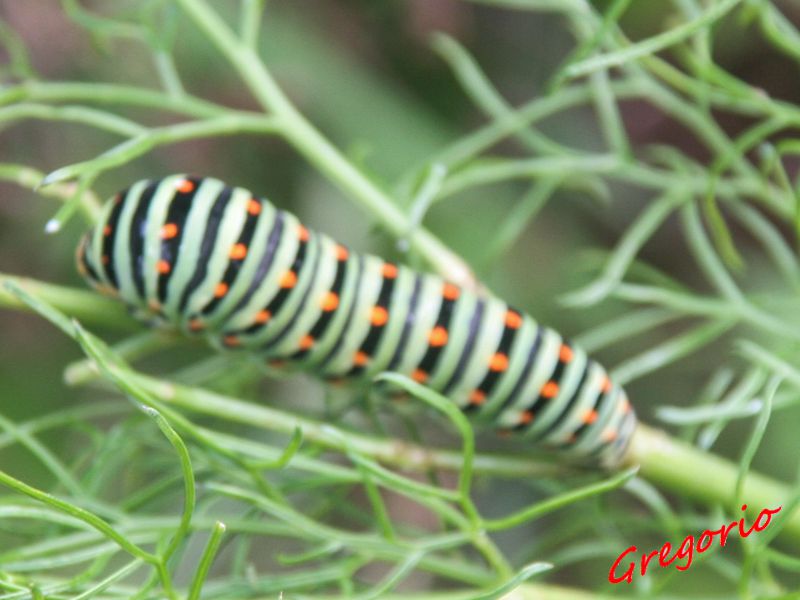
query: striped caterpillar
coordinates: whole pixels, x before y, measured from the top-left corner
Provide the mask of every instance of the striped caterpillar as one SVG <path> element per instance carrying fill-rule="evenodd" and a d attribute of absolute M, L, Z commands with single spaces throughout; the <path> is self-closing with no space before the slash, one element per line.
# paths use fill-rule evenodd
<path fill-rule="evenodd" d="M 173 175 L 159 180 L 141 180 L 108 201 L 98 223 L 82 239 L 78 248 L 78 269 L 93 287 L 173 324 L 187 334 L 202 334 L 216 347 L 245 349 L 272 362 L 290 362 L 323 378 L 369 378 L 384 370 L 401 373 L 449 398 L 473 418 L 569 455 L 611 466 L 618 463 L 635 429 L 636 419 L 624 391 L 612 382 L 600 365 L 555 332 L 498 299 L 475 294 L 437 277 L 372 256 L 352 252 L 326 235 L 304 228 L 295 217 L 243 188 L 229 186 L 216 179 Z"/>

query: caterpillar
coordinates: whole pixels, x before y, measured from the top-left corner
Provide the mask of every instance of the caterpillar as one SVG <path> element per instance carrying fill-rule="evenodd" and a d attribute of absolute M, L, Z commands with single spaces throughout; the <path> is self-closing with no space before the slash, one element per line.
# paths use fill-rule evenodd
<path fill-rule="evenodd" d="M 358 254 L 324 234 L 305 228 L 296 217 L 241 187 L 232 187 L 215 178 L 174 175 L 160 179 L 139 181 L 106 202 L 98 223 L 82 238 L 77 251 L 78 271 L 100 292 L 120 298 L 133 308 L 166 321 L 188 335 L 203 335 L 214 347 L 246 350 L 274 364 L 290 363 L 326 379 L 369 378 L 384 370 L 401 373 L 449 398 L 478 423 L 489 424 L 577 459 L 613 466 L 619 462 L 636 426 L 636 418 L 623 389 L 611 381 L 603 367 L 557 333 L 499 299 L 474 293 L 442 279 L 371 255 Z"/>

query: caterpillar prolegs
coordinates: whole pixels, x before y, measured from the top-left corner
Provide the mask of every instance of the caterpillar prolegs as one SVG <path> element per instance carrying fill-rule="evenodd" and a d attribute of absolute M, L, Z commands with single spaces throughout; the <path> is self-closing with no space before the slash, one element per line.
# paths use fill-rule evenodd
<path fill-rule="evenodd" d="M 425 274 L 371 255 L 355 253 L 326 235 L 307 229 L 293 216 L 243 188 L 228 186 L 218 179 L 173 175 L 162 179 L 138 181 L 105 204 L 100 220 L 79 243 L 78 269 L 95 288 L 160 317 L 189 334 L 202 334 L 215 346 L 248 350 L 271 361 L 289 361 L 324 378 L 368 378 L 384 370 L 404 374 L 449 398 L 472 417 L 554 449 L 611 466 L 619 461 L 637 422 L 624 391 L 612 382 L 600 365 L 555 332 L 498 299 L 473 293 L 431 274 Z"/>

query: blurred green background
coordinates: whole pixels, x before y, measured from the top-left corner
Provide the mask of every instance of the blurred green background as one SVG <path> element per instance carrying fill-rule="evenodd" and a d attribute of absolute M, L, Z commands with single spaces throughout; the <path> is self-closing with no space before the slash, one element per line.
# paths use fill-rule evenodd
<path fill-rule="evenodd" d="M 551 78 L 575 44 L 559 13 L 521 12 L 453 0 L 366 1 L 278 0 L 269 3 L 260 54 L 301 111 L 381 187 L 391 190 L 435 153 L 485 121 L 430 44 L 434 32 L 449 33 L 467 48 L 510 104 L 516 105 L 544 93 Z M 527 182 L 512 182 L 468 191 L 436 204 L 424 224 L 470 263 L 490 289 L 571 337 L 626 311 L 626 306 L 613 300 L 591 309 L 565 309 L 557 299 L 591 280 L 599 265 L 592 250 L 611 248 L 654 194 L 648 190 L 612 182 L 607 201 L 579 185 L 558 191 L 505 254 L 487 259 L 485 245 L 529 187 Z M 104 198 L 138 178 L 183 172 L 212 175 L 266 194 L 273 202 L 355 248 L 421 264 L 415 257 L 407 257 L 368 217 L 278 137 L 233 136 L 184 143 L 157 150 L 98 179 L 93 189 Z M 47 80 L 105 81 L 152 87 L 155 77 L 152 56 L 138 43 L 94 38 L 66 18 L 61 6 L 50 0 L 0 3 L 0 18 L 24 41 L 36 70 Z M 64 365 L 82 357 L 78 348 L 37 316 L 0 310 L 0 412 L 14 423 L 98 399 L 98 391 L 68 388 L 61 382 Z M 0 271 L 66 285 L 83 286 L 74 269 L 73 251 L 84 225 L 78 217 L 57 235 L 45 236 L 44 225 L 58 207 L 52 201 L 15 186 L 4 184 L 0 187 Z M 94 157 L 119 139 L 80 125 L 27 121 L 3 127 L 0 137 L 2 162 L 27 164 L 45 172 Z M 751 25 L 731 19 L 721 25 L 714 44 L 716 62 L 736 76 L 782 100 L 800 104 L 798 68 L 754 34 Z M 704 351 L 632 383 L 628 391 L 644 421 L 652 422 L 658 404 L 691 404 L 715 367 L 731 359 L 731 340 L 724 338 Z M 185 19 L 177 19 L 175 58 L 188 91 L 218 103 L 246 109 L 258 108 L 224 61 Z M 620 103 L 626 129 L 635 148 L 666 144 L 701 162 L 711 159 L 690 133 L 647 102 L 632 100 Z M 710 287 L 689 257 L 676 219 L 671 218 L 645 246 L 639 258 L 701 293 Z M 784 454 L 797 455 L 797 425 L 800 412 L 796 406 L 771 422 L 754 466 L 786 482 L 796 467 Z M 604 147 L 595 113 L 586 107 L 546 120 L 541 129 L 562 143 L 590 151 Z M 673 14 L 672 3 L 633 2 L 620 24 L 633 40 L 655 34 Z M 767 292 L 779 286 L 748 236 L 734 229 L 739 250 L 747 259 L 748 291 Z M 0 452 L 0 465 L 33 485 L 47 486 L 51 476 L 17 444 Z M 480 505 L 491 512 L 519 504 L 529 488 L 505 483 L 501 488 L 477 488 Z M 598 359 L 611 366 L 681 329 L 676 325 L 599 353 Z M 607 559 L 583 561 L 551 579 L 571 584 L 604 581 Z M 312 412 L 323 394 L 315 384 L 294 380 L 266 390 L 279 390 L 287 400 L 302 396 Z M 41 438 L 59 456 L 80 456 L 85 439 L 77 434 Z M 750 424 L 736 423 L 725 431 L 715 450 L 736 457 Z M 674 582 L 676 589 L 704 590 L 717 575 L 697 567 Z M 528 541 L 519 532 L 498 537 L 511 556 L 526 557 Z M 733 137 L 751 124 L 742 117 L 720 115 L 720 126 Z M 154 357 L 152 368 L 192 363 L 193 355 Z M 507 141 L 492 150 L 495 156 L 525 156 L 518 143 Z M 789 2 L 780 4 L 788 18 L 800 23 L 800 11 Z M 236 2 L 214 2 L 233 22 Z M 114 11 L 136 10 L 136 2 L 115 2 Z M 170 118 L 155 123 L 151 111 L 140 111 L 149 124 L 166 124 Z M 481 444 L 493 447 L 499 443 L 487 435 Z M 566 524 L 553 520 L 550 535 Z M 83 5 L 104 11 L 102 1 Z M 652 548 L 664 541 L 655 535 Z"/>

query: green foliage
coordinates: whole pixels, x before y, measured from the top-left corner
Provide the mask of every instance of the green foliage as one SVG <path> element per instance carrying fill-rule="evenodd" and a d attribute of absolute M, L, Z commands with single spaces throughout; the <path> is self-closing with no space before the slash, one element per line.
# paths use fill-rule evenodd
<path fill-rule="evenodd" d="M 401 90 L 340 52 L 297 13 L 255 0 L 226 3 L 186 0 L 96 3 L 62 0 L 61 10 L 89 54 L 109 62 L 93 76 L 58 82 L 36 74 L 24 34 L 0 20 L 0 40 L 8 57 L 0 90 L 0 128 L 40 122 L 87 145 L 57 149 L 61 167 L 44 174 L 46 161 L 20 151 L 0 167 L 0 179 L 63 202 L 45 227 L 75 242 L 68 223 L 79 214 L 89 223 L 97 216 L 101 186 L 122 187 L 125 172 L 159 168 L 180 143 L 222 138 L 223 155 L 280 139 L 297 153 L 292 162 L 310 166 L 416 259 L 463 285 L 478 286 L 469 263 L 492 285 L 524 297 L 530 282 L 544 281 L 547 265 L 522 261 L 523 280 L 497 268 L 529 243 L 531 230 L 544 239 L 536 251 L 570 254 L 554 271 L 565 290 L 559 319 L 585 348 L 616 360 L 615 379 L 633 388 L 636 407 L 674 429 L 674 439 L 642 426 L 627 460 L 633 467 L 612 475 L 555 464 L 517 442 L 486 452 L 462 413 L 444 398 L 393 373 L 380 378 L 414 399 L 387 409 L 366 390 L 319 393 L 319 388 L 259 387 L 265 369 L 228 355 L 211 356 L 169 332 L 143 332 L 116 302 L 71 287 L 0 273 L 0 307 L 32 311 L 58 327 L 85 355 L 66 368 L 64 379 L 91 399 L 25 419 L 9 414 L 32 400 L 1 389 L 0 447 L 26 459 L 0 459 L 0 541 L 0 600 L 31 598 L 374 598 L 390 596 L 425 598 L 599 598 L 610 592 L 606 572 L 617 554 L 633 543 L 646 551 L 737 519 L 744 501 L 753 511 L 784 504 L 767 532 L 703 556 L 688 574 L 654 567 L 632 589 L 647 597 L 787 597 L 798 584 L 800 529 L 796 426 L 800 402 L 798 291 L 800 287 L 800 181 L 794 161 L 799 144 L 788 136 L 800 121 L 800 107 L 734 75 L 716 57 L 724 45 L 756 38 L 795 70 L 800 62 L 800 34 L 778 5 L 764 0 L 676 0 L 660 4 L 647 32 L 631 37 L 633 1 L 479 0 L 475 15 L 502 13 L 553 23 L 574 38 L 533 97 L 515 107 L 457 37 L 437 32 L 429 43 L 484 121 L 468 132 L 442 123 Z M 566 200 L 577 195 L 592 199 L 592 231 L 604 220 L 595 205 L 620 220 L 612 250 L 577 252 L 546 232 L 555 219 L 584 220 Z M 686 143 L 640 142 L 625 111 L 652 108 L 688 138 Z M 657 267 L 642 258 L 666 234 L 675 269 Z M 396 18 L 407 6 L 387 3 L 348 9 Z M 109 345 L 91 332 L 95 327 L 136 334 Z M 454 220 L 482 234 L 481 244 L 441 224 Z M 229 95 L 207 93 L 217 76 L 238 87 Z M 150 59 L 154 83 L 125 52 Z M 328 137 L 298 107 L 301 94 Z M 773 480 L 751 471 L 753 464 L 770 470 Z M 712 446 L 735 462 L 708 454 Z M 443 417 L 429 426 L 419 415 Z M 451 434 L 450 445 L 429 440 Z"/>

